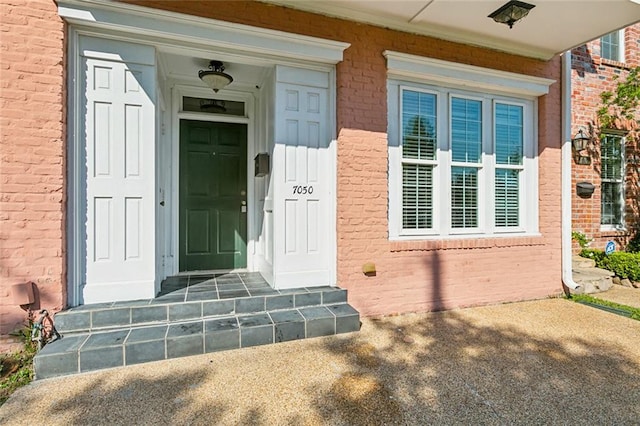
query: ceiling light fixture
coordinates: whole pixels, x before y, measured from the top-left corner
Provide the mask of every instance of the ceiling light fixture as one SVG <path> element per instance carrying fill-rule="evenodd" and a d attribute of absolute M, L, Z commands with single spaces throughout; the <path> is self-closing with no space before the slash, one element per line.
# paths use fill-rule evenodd
<path fill-rule="evenodd" d="M 526 16 L 535 6 L 521 1 L 511 0 L 489 15 L 487 16 L 498 23 L 503 23 L 512 28 L 514 24 Z"/>
<path fill-rule="evenodd" d="M 230 75 L 223 72 L 225 68 L 224 67 L 222 61 L 211 60 L 209 66 L 210 70 L 201 70 L 197 73 L 200 79 L 217 93 L 221 89 L 222 89 L 232 82 L 233 82 L 233 78 Z"/>

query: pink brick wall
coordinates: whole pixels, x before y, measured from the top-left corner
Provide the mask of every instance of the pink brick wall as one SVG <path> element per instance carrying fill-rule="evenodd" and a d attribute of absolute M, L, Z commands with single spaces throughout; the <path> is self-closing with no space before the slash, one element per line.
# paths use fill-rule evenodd
<path fill-rule="evenodd" d="M 340 20 L 306 13 L 271 5 L 246 2 L 220 2 L 212 9 L 202 2 L 141 1 L 137 4 L 185 13 L 352 43 L 337 67 L 338 178 L 338 284 L 348 289 L 350 301 L 365 315 L 383 314 L 465 306 L 542 297 L 561 292 L 560 237 L 561 199 L 560 186 L 561 92 L 559 83 L 551 86 L 550 94 L 539 99 L 540 237 L 508 240 L 466 241 L 460 243 L 390 242 L 388 236 L 386 65 L 382 51 L 391 50 L 462 63 L 561 80 L 560 58 L 546 62 Z M 376 277 L 364 277 L 361 265 L 373 261 L 378 269 Z"/>
<path fill-rule="evenodd" d="M 541 297 L 560 292 L 560 287 L 560 84 L 552 84 L 550 94 L 539 99 L 540 211 L 541 237 L 437 242 L 389 242 L 388 237 L 386 66 L 382 52 L 387 49 L 440 59 L 560 80 L 560 62 L 558 58 L 545 62 L 306 13 L 267 4 L 247 2 L 217 2 L 213 9 L 208 2 L 143 1 L 143 5 L 235 22 L 337 40 L 351 43 L 337 69 L 338 165 L 338 284 L 349 289 L 350 300 L 365 315 L 438 309 Z M 3 283 L 32 279 L 41 287 L 46 307 L 59 308 L 64 302 L 64 118 L 64 29 L 50 0 L 15 0 L 3 3 L 2 128 L 3 136 L 2 241 Z M 374 277 L 365 277 L 360 270 L 364 262 L 376 262 L 378 274 Z"/>
<path fill-rule="evenodd" d="M 625 63 L 611 61 L 600 57 L 600 39 L 595 40 L 572 51 L 572 135 L 576 134 L 580 128 L 587 129 L 591 134 L 596 133 L 592 130 L 598 127 L 596 113 L 601 103 L 600 94 L 604 91 L 614 91 L 617 84 L 616 78 L 623 81 L 630 67 L 640 66 L 640 24 L 625 28 Z M 624 232 L 600 231 L 601 208 L 599 144 L 595 143 L 591 149 L 592 165 L 573 165 L 573 195 L 572 199 L 573 207 L 572 219 L 573 229 L 584 233 L 593 240 L 591 247 L 603 249 L 606 241 L 613 240 L 620 246 L 624 245 L 630 233 Z M 629 163 L 627 167 L 627 224 L 631 229 L 640 227 L 640 191 L 640 166 Z M 575 189 L 576 182 L 589 181 L 597 187 L 591 198 L 584 199 L 577 196 Z M 626 150 L 627 158 L 631 158 L 635 155 L 640 155 L 640 143 L 627 140 Z M 640 119 L 640 114 L 635 118 Z"/>
<path fill-rule="evenodd" d="M 6 335 L 26 319 L 25 311 L 14 305 L 10 290 L 12 284 L 27 281 L 35 282 L 39 291 L 39 301 L 42 308 L 57 310 L 63 307 L 66 293 L 64 283 L 64 185 L 65 167 L 64 142 L 65 138 L 64 79 L 64 45 L 65 27 L 58 15 L 53 1 L 3 0 L 0 9 L 0 82 L 0 134 L 1 138 L 0 199 L 0 333 L 3 337 L 0 346 L 6 341 Z"/>

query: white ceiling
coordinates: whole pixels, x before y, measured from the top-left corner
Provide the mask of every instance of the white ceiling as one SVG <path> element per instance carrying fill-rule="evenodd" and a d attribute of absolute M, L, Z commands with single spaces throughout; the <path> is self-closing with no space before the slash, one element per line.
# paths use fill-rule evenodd
<path fill-rule="evenodd" d="M 408 32 L 432 36 L 443 39 L 495 49 L 526 56 L 546 59 L 610 32 L 640 21 L 640 0 L 526 0 L 535 6 L 528 15 L 511 29 L 507 25 L 496 23 L 487 16 L 509 0 L 318 0 L 262 0 L 266 2 L 355 21 L 364 22 Z"/>

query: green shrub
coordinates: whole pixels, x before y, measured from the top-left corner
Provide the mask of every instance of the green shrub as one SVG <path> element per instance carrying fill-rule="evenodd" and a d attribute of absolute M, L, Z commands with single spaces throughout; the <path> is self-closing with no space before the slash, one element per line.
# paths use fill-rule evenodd
<path fill-rule="evenodd" d="M 599 266 L 598 266 L 604 257 L 606 256 L 604 251 L 597 249 L 584 249 L 580 252 L 580 256 L 593 259 L 596 261 L 596 266 L 601 267 Z"/>
<path fill-rule="evenodd" d="M 640 231 L 638 231 L 634 236 L 628 243 L 626 247 L 625 251 L 629 253 L 640 253 Z"/>
<path fill-rule="evenodd" d="M 577 242 L 581 249 L 587 249 L 589 245 L 592 240 L 588 238 L 585 234 L 579 231 L 572 231 L 571 236 L 572 234 L 572 240 L 574 240 Z"/>
<path fill-rule="evenodd" d="M 614 252 L 614 253 L 604 256 L 600 262 L 602 266 L 597 266 L 611 271 L 621 278 L 627 278 L 633 281 L 640 282 L 640 253 Z"/>
<path fill-rule="evenodd" d="M 602 250 L 594 249 L 585 249 L 581 251 L 580 256 L 593 259 L 596 261 L 596 267 L 614 272 L 619 278 L 627 278 L 633 281 L 640 282 L 640 253 L 615 252 L 607 256 Z"/>

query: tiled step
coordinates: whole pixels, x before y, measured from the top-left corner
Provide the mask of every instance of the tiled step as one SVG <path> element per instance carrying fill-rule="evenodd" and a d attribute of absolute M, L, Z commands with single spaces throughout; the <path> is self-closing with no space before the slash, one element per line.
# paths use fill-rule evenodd
<path fill-rule="evenodd" d="M 104 331 L 125 327 L 166 324 L 177 321 L 185 321 L 222 316 L 257 313 L 267 311 L 347 303 L 347 291 L 336 287 L 316 287 L 282 290 L 260 287 L 248 287 L 248 291 L 218 292 L 216 294 L 205 291 L 193 291 L 199 288 L 195 286 L 189 288 L 189 292 L 179 293 L 175 291 L 154 299 L 82 306 L 58 313 L 55 317 L 55 324 L 58 331 L 64 334 L 85 332 Z"/>
<path fill-rule="evenodd" d="M 190 313 L 177 315 L 173 320 L 162 320 L 153 325 L 149 322 L 145 325 L 126 326 L 116 329 L 74 333 L 69 333 L 62 339 L 48 344 L 36 356 L 34 362 L 36 379 L 41 379 L 102 369 L 225 350 L 242 348 L 356 331 L 360 328 L 359 313 L 347 303 L 330 303 L 325 305 L 303 306 L 250 313 L 223 314 L 216 311 L 216 315 L 205 316 L 197 309 L 204 309 L 204 302 L 184 303 L 191 307 L 196 306 L 192 313 L 191 308 L 180 309 L 178 304 L 162 305 L 170 318 L 173 307 L 175 312 Z M 340 292 L 326 292 L 333 297 Z M 234 299 L 236 308 L 239 299 Z M 290 302 L 295 305 L 296 297 Z"/>

